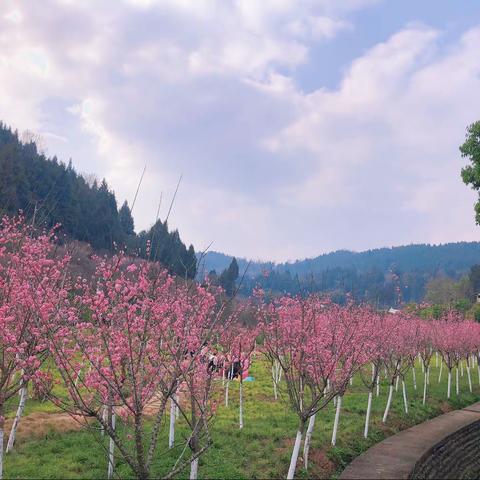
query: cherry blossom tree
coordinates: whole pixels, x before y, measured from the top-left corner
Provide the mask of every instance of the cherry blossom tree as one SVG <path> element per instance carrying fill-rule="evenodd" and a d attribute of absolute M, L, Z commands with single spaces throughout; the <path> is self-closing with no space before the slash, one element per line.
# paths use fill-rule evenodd
<path fill-rule="evenodd" d="M 192 282 L 188 283 L 173 279 L 157 263 L 131 260 L 120 254 L 110 258 L 96 259 L 96 271 L 93 281 L 79 278 L 74 282 L 75 294 L 72 298 L 68 316 L 60 329 L 48 337 L 48 343 L 64 385 L 68 392 L 68 402 L 58 398 L 52 399 L 60 406 L 73 415 L 95 419 L 110 439 L 109 452 L 109 475 L 113 474 L 114 448 L 130 467 L 137 478 L 146 479 L 150 477 L 153 459 L 158 452 L 158 441 L 168 400 L 173 399 L 186 419 L 187 415 L 176 396 L 182 383 L 186 384 L 195 406 L 204 405 L 211 389 L 201 389 L 189 382 L 192 372 L 201 373 L 197 366 L 202 350 L 212 337 L 212 332 L 223 311 L 212 292 Z M 200 448 L 194 447 L 192 456 L 186 459 L 182 456 L 165 476 L 172 476 L 191 464 L 208 448 L 208 443 Z M 207 424 L 206 408 L 197 408 L 193 425 L 194 433 Z M 157 406 L 151 430 L 146 428 L 146 409 L 153 401 Z M 118 416 L 123 424 L 122 434 L 115 427 L 115 420 Z"/>
<path fill-rule="evenodd" d="M 317 296 L 311 296 L 305 299 L 286 297 L 260 304 L 259 311 L 262 322 L 267 357 L 272 361 L 277 361 L 282 369 L 288 394 L 292 408 L 298 416 L 299 422 L 287 478 L 291 480 L 294 476 L 299 452 L 307 423 L 337 395 L 341 398 L 351 377 L 363 360 L 361 342 L 357 342 L 358 334 L 362 329 L 360 316 L 355 316 L 354 310 L 329 304 Z M 308 456 L 309 441 L 308 439 L 304 456 Z M 261 292 L 257 292 L 257 297 L 261 297 Z M 313 419 L 310 433 L 313 429 Z"/>
<path fill-rule="evenodd" d="M 47 356 L 48 352 L 43 336 L 46 331 L 55 331 L 58 319 L 68 292 L 64 285 L 65 271 L 69 260 L 68 256 L 56 257 L 53 232 L 37 234 L 21 217 L 13 219 L 4 218 L 0 225 L 0 478 L 2 478 L 4 426 L 5 422 L 5 403 L 21 390 L 20 402 L 10 435 L 9 451 L 12 447 L 15 439 L 15 433 L 26 401 L 26 385 L 38 375 L 40 367 Z"/>

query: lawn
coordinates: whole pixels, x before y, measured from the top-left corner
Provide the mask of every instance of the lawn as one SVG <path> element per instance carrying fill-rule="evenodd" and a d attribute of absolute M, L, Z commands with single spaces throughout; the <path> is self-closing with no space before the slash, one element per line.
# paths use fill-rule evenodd
<path fill-rule="evenodd" d="M 200 461 L 199 478 L 277 478 L 286 476 L 298 419 L 291 411 L 286 397 L 274 401 L 269 365 L 259 357 L 249 371 L 256 381 L 244 383 L 245 413 L 243 430 L 238 429 L 238 382 L 232 382 L 230 392 L 230 403 L 228 408 L 221 404 L 211 428 L 213 444 Z M 419 364 L 416 368 L 418 390 L 414 391 L 411 370 L 407 378 L 409 413 L 404 414 L 401 387 L 394 395 L 391 412 L 386 424 L 382 424 L 381 419 L 386 402 L 388 387 L 385 383 L 381 385 L 380 396 L 373 399 L 370 435 L 368 439 L 362 438 L 367 402 L 367 393 L 357 376 L 344 398 L 336 447 L 330 445 L 335 407 L 331 404 L 317 416 L 310 456 L 310 467 L 308 473 L 298 463 L 297 472 L 298 478 L 335 478 L 353 458 L 387 436 L 449 410 L 463 407 L 480 399 L 480 391 L 475 370 L 472 374 L 474 393 L 469 394 L 467 376 L 460 377 L 460 395 L 456 397 L 454 387 L 452 399 L 446 401 L 447 375 L 444 367 L 442 382 L 438 384 L 438 371 L 433 360 L 428 405 L 422 406 L 422 387 L 423 377 Z M 31 439 L 20 439 L 13 452 L 6 455 L 4 470 L 6 478 L 97 478 L 106 476 L 106 439 L 86 430 L 62 433 L 51 430 L 45 431 Z M 153 470 L 154 476 L 161 476 L 173 463 L 180 448 L 168 451 L 165 431 Z M 52 405 L 27 400 L 27 415 L 37 411 L 53 411 Z M 132 476 L 129 467 L 117 459 L 117 474 L 123 478 Z M 176 434 L 180 440 L 187 432 L 179 421 Z M 11 403 L 9 417 L 16 406 Z M 185 471 L 181 478 L 189 476 Z"/>

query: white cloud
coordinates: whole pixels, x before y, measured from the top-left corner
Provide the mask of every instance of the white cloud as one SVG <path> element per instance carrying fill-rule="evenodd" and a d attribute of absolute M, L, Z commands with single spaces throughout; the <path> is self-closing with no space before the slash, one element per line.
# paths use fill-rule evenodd
<path fill-rule="evenodd" d="M 351 12 L 376 2 L 369 0 L 301 0 L 143 0 L 70 2 L 65 0 L 26 1 L 6 0 L 6 15 L 0 17 L 0 118 L 18 128 L 48 133 L 49 153 L 58 153 L 65 161 L 71 156 L 80 171 L 95 171 L 99 177 L 106 176 L 120 200 L 131 200 L 144 164 L 148 169 L 134 214 L 138 228 L 152 223 L 161 190 L 167 205 L 180 172 L 185 176 L 171 221 L 185 239 L 200 248 L 214 241 L 215 248 L 254 257 L 281 259 L 305 256 L 340 247 L 361 248 L 414 241 L 453 240 L 473 237 L 472 195 L 459 181 L 458 143 L 462 141 L 465 125 L 476 119 L 480 110 L 479 89 L 479 29 L 473 29 L 446 48 L 442 42 L 442 31 L 417 24 L 403 28 L 352 59 L 336 88 L 326 89 L 315 83 L 316 72 L 330 67 L 311 55 L 312 49 L 356 29 Z M 315 86 L 307 94 L 301 89 L 298 72 L 308 65 Z"/>

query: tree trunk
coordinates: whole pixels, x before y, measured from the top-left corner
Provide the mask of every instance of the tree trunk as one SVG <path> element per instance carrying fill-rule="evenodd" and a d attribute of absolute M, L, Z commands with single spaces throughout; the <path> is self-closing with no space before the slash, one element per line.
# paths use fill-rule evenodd
<path fill-rule="evenodd" d="M 426 372 L 424 374 L 424 381 L 423 398 L 423 405 L 427 404 L 426 403 L 427 387 L 427 378 L 428 372 Z M 427 368 L 427 371 L 429 370 L 428 366 Z"/>
<path fill-rule="evenodd" d="M 413 379 L 413 384 L 414 390 L 417 390 L 416 375 L 415 367 L 414 365 L 412 369 Z"/>
<path fill-rule="evenodd" d="M 303 455 L 304 459 L 304 465 L 306 471 L 308 468 L 308 455 L 311 442 L 311 437 L 312 437 L 316 414 L 314 414 L 314 415 L 310 417 L 304 443 Z"/>
<path fill-rule="evenodd" d="M 191 461 L 190 468 L 190 477 L 189 475 L 190 480 L 197 480 L 198 476 L 198 465 L 199 459 L 198 457 Z"/>
<path fill-rule="evenodd" d="M 402 378 L 402 386 L 404 405 L 405 413 L 408 414 L 408 406 L 406 388 L 405 382 Z M 425 370 L 425 375 L 426 373 L 426 368 Z"/>
<path fill-rule="evenodd" d="M 467 364 L 466 366 L 468 382 L 469 384 L 469 390 L 471 394 L 473 391 L 472 387 L 472 383 L 470 369 L 469 365 Z"/>
<path fill-rule="evenodd" d="M 389 393 L 385 410 L 383 417 L 382 422 L 385 423 L 387 419 L 391 403 L 393 394 L 393 389 L 394 387 L 392 383 L 389 388 Z"/>
<path fill-rule="evenodd" d="M 364 431 L 364 438 L 368 438 L 369 422 L 371 411 L 372 398 L 373 394 L 372 390 L 370 390 L 368 395 L 368 399 L 366 417 Z"/>
<path fill-rule="evenodd" d="M 107 409 L 107 406 L 105 405 L 103 405 L 102 409 L 102 419 L 105 423 L 107 420 L 108 413 Z M 105 429 L 102 423 L 101 428 L 101 434 L 103 437 L 105 433 Z"/>
<path fill-rule="evenodd" d="M 171 398 L 170 401 L 171 402 L 170 407 L 169 429 L 169 449 L 173 448 L 174 444 L 175 436 L 175 428 L 176 406 L 173 398 Z"/>
<path fill-rule="evenodd" d="M 450 399 L 451 393 L 451 370 L 450 368 L 448 374 L 447 391 L 447 399 Z"/>
<path fill-rule="evenodd" d="M 440 365 L 440 369 L 439 373 L 438 382 L 439 384 L 441 381 L 442 375 L 443 365 L 443 361 L 441 361 Z M 479 378 L 480 380 L 480 377 Z"/>
<path fill-rule="evenodd" d="M 21 391 L 20 401 L 19 403 L 14 421 L 12 425 L 5 453 L 7 453 L 11 451 L 13 447 L 15 440 L 17 428 L 22 414 L 24 409 L 27 396 L 27 386 L 22 386 Z"/>
<path fill-rule="evenodd" d="M 112 438 L 110 438 L 109 443 L 108 467 L 108 474 L 107 476 L 110 480 L 113 476 L 115 464 L 114 461 L 114 446 L 115 446 L 114 442 Z M 115 411 L 113 407 L 112 406 L 111 415 L 111 428 L 114 432 L 115 431 L 116 423 Z"/>
<path fill-rule="evenodd" d="M 274 397 L 276 401 L 278 399 L 277 390 L 276 373 L 276 371 L 275 364 L 273 365 L 272 366 L 272 373 L 273 383 Z"/>
<path fill-rule="evenodd" d="M 343 396 L 339 395 L 337 400 L 336 411 L 333 428 L 331 444 L 334 446 L 336 445 L 336 440 L 340 415 L 342 401 L 342 397 Z"/>
<path fill-rule="evenodd" d="M 291 460 L 287 476 L 287 480 L 293 480 L 294 478 L 298 456 L 302 439 L 304 427 L 304 422 L 302 421 L 300 425 L 300 429 L 297 432 L 293 450 L 292 453 Z"/>
<path fill-rule="evenodd" d="M 239 428 L 243 430 L 243 381 L 241 377 L 240 381 L 239 390 Z"/>
<path fill-rule="evenodd" d="M 459 370 L 457 365 L 456 372 L 456 394 L 458 397 L 459 393 Z"/>
<path fill-rule="evenodd" d="M 3 404 L 0 404 L 0 480 L 3 479 L 3 445 L 4 429 L 5 423 L 4 412 L 4 408 Z"/>

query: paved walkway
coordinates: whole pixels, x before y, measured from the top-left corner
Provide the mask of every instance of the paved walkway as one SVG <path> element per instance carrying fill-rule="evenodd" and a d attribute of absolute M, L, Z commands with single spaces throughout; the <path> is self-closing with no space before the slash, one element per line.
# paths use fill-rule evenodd
<path fill-rule="evenodd" d="M 375 445 L 351 462 L 341 475 L 339 479 L 408 479 L 417 462 L 429 452 L 431 448 L 462 428 L 480 420 L 480 401 L 464 409 L 453 411 L 437 417 L 392 436 Z"/>

